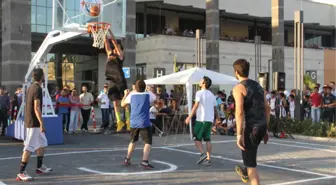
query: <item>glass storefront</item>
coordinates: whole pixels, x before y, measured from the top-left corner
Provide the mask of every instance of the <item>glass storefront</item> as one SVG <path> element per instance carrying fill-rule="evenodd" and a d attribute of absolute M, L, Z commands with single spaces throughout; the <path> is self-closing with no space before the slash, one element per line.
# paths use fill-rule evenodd
<path fill-rule="evenodd" d="M 92 91 L 96 91 L 96 85 L 98 81 L 98 56 L 78 55 L 62 55 L 62 81 L 63 85 L 68 85 L 71 89 L 75 88 L 78 89 L 82 85 L 87 85 Z M 49 85 L 55 87 L 56 81 L 56 73 L 55 58 L 55 54 L 49 53 L 47 56 L 46 62 L 48 63 L 48 77 Z M 32 57 L 36 54 L 32 51 Z"/>

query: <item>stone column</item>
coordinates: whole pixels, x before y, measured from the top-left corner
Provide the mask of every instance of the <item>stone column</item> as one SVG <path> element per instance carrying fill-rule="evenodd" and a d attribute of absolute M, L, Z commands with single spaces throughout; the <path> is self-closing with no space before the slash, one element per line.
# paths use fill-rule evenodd
<path fill-rule="evenodd" d="M 62 69 L 63 69 L 62 67 L 63 57 L 62 53 L 55 53 L 55 63 L 54 68 L 55 66 L 55 72 L 56 86 L 60 88 L 61 89 L 63 88 L 62 73 Z"/>
<path fill-rule="evenodd" d="M 135 82 L 136 78 L 136 32 L 135 34 L 136 28 L 136 4 L 135 0 L 127 0 L 126 11 L 126 35 L 124 45 L 125 47 L 124 52 L 125 60 L 123 64 L 124 67 L 130 67 L 130 77 L 131 78 L 127 79 L 128 88 L 131 89 L 133 83 Z"/>
<path fill-rule="evenodd" d="M 219 72 L 219 0 L 207 0 L 206 3 L 206 67 L 207 69 Z"/>
<path fill-rule="evenodd" d="M 284 0 L 272 0 L 272 72 L 284 72 L 284 20 Z"/>
<path fill-rule="evenodd" d="M 6 87 L 12 95 L 16 87 L 20 85 L 24 82 L 24 78 L 31 60 L 31 0 L 2 0 L 2 62 L 1 75 L 2 85 L 6 86 Z"/>

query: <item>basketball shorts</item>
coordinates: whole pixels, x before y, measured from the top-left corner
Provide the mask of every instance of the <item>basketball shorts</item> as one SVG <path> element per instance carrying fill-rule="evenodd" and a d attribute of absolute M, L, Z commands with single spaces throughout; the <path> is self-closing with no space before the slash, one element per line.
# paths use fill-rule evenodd
<path fill-rule="evenodd" d="M 211 136 L 212 124 L 214 123 L 205 121 L 205 122 L 196 121 L 194 125 L 193 134 L 193 140 L 196 141 L 202 141 L 202 140 L 206 142 L 209 141 L 211 141 Z"/>
<path fill-rule="evenodd" d="M 261 141 L 264 137 L 267 131 L 267 128 L 265 124 L 261 125 L 254 125 L 246 127 L 244 131 L 244 139 L 245 149 L 246 150 L 242 151 L 242 155 L 243 161 L 245 166 L 249 168 L 255 168 L 257 165 L 257 153 L 258 147 Z"/>
<path fill-rule="evenodd" d="M 46 139 L 45 133 L 40 132 L 40 128 L 27 128 L 26 131 L 26 138 L 24 142 L 24 147 L 23 151 L 35 152 L 37 149 L 48 146 L 47 137 Z"/>
<path fill-rule="evenodd" d="M 120 85 L 114 83 L 110 83 L 109 85 L 108 96 L 111 101 L 115 101 L 122 100 L 122 99 L 124 95 L 124 90 L 127 89 L 127 84 L 125 83 L 123 83 Z"/>
<path fill-rule="evenodd" d="M 131 135 L 131 142 L 134 143 L 138 141 L 139 139 L 139 135 L 141 135 L 142 139 L 143 140 L 145 144 L 149 144 L 152 145 L 152 126 L 148 126 L 150 127 L 142 128 L 132 128 L 130 129 Z"/>

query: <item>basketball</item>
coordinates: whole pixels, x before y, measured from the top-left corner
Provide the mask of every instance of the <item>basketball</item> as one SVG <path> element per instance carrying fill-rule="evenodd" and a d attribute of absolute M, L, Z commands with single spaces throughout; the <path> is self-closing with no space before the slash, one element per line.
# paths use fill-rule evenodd
<path fill-rule="evenodd" d="M 100 12 L 100 10 L 99 6 L 95 5 L 96 6 L 92 6 L 90 9 L 90 15 L 94 17 L 95 17 L 99 16 Z"/>

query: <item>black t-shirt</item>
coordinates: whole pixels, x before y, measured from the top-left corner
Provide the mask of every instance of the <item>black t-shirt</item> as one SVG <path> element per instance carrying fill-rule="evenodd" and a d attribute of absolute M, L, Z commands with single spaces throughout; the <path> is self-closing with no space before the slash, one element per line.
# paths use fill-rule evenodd
<path fill-rule="evenodd" d="M 112 83 L 117 85 L 126 83 L 126 81 L 123 70 L 122 71 L 123 60 L 120 60 L 117 56 L 116 58 L 111 60 L 109 58 L 108 60 L 105 67 L 105 72 L 106 80 L 108 80 Z"/>
<path fill-rule="evenodd" d="M 252 80 L 248 79 L 240 82 L 245 88 L 247 93 L 245 97 L 244 98 L 244 106 L 245 118 L 246 126 L 252 126 L 256 124 L 265 125 L 266 125 L 265 111 L 264 92 L 263 88 L 256 82 Z"/>
<path fill-rule="evenodd" d="M 42 89 L 40 85 L 36 83 L 33 83 L 28 89 L 26 95 L 26 101 L 25 108 L 24 119 L 25 127 L 28 128 L 33 128 L 40 127 L 40 124 L 35 113 L 34 108 L 34 100 L 40 100 L 40 110 L 42 110 L 43 98 L 42 93 Z"/>
<path fill-rule="evenodd" d="M 323 103 L 324 105 L 328 105 L 334 103 L 336 99 L 334 95 L 331 94 L 323 96 Z M 326 110 L 332 110 L 335 108 L 333 107 L 327 107 Z"/>

